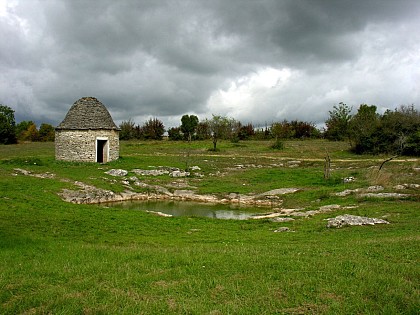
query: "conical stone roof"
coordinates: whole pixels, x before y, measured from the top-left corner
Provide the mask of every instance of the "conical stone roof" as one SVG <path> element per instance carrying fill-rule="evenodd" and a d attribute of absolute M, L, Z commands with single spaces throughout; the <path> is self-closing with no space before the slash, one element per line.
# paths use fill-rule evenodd
<path fill-rule="evenodd" d="M 109 129 L 120 130 L 115 124 L 110 114 L 104 105 L 100 101 L 93 97 L 83 97 L 74 103 L 68 112 L 64 120 L 60 123 L 56 129 Z"/>

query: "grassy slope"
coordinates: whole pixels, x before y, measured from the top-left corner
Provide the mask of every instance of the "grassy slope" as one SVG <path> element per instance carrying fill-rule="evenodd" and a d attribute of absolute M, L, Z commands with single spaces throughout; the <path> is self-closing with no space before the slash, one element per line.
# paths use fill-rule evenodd
<path fill-rule="evenodd" d="M 416 161 L 388 163 L 385 172 L 373 179 L 367 166 L 379 165 L 369 157 L 356 157 L 346 153 L 344 144 L 321 142 L 286 142 L 286 151 L 274 152 L 267 149 L 267 143 L 244 143 L 239 146 L 221 142 L 221 152 L 210 154 L 204 149 L 211 144 L 195 143 L 193 148 L 168 142 L 156 143 L 122 143 L 121 160 L 107 165 L 56 162 L 53 158 L 53 144 L 32 144 L 0 148 L 0 235 L 0 313 L 127 313 L 249 314 L 364 313 L 415 314 L 419 308 L 419 198 L 401 201 L 330 197 L 331 192 L 368 185 L 378 180 L 391 186 L 396 182 L 420 183 L 412 168 L 419 165 Z M 329 230 L 325 228 L 325 218 L 349 212 L 344 210 L 282 224 L 265 221 L 227 221 L 198 218 L 162 218 L 140 212 L 65 203 L 56 195 L 62 188 L 72 186 L 59 178 L 78 180 L 117 190 L 122 188 L 103 179 L 105 169 L 117 167 L 126 169 L 143 168 L 153 165 L 183 166 L 187 162 L 202 167 L 205 175 L 235 164 L 256 164 L 265 166 L 299 158 L 308 158 L 299 168 L 253 168 L 225 173 L 222 178 L 209 176 L 200 181 L 191 180 L 202 192 L 211 193 L 227 192 L 240 189 L 245 193 L 283 187 L 300 187 L 303 191 L 285 199 L 286 206 L 303 206 L 309 209 L 332 203 L 359 205 L 350 213 L 378 217 L 385 215 L 392 224 Z M 331 182 L 322 181 L 322 160 L 326 145 L 336 165 Z M 48 171 L 57 174 L 55 179 L 44 179 L 12 174 L 17 167 L 40 173 Z M 343 185 L 339 179 L 349 175 L 358 177 L 358 184 Z M 279 226 L 289 226 L 296 233 L 272 233 Z"/>

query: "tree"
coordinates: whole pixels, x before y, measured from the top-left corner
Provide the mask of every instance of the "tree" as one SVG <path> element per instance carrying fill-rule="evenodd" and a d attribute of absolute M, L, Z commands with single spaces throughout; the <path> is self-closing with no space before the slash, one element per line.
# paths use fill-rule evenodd
<path fill-rule="evenodd" d="M 250 123 L 246 124 L 248 125 L 244 125 L 240 126 L 238 133 L 238 136 L 239 140 L 247 140 L 251 137 L 255 135 L 255 133 L 253 125 Z"/>
<path fill-rule="evenodd" d="M 7 106 L 3 105 L 0 104 L 0 144 L 12 144 L 17 143 L 16 132 L 16 126 L 14 114 L 14 110 Z"/>
<path fill-rule="evenodd" d="M 329 117 L 325 123 L 327 127 L 327 131 L 325 133 L 325 137 L 330 140 L 341 141 L 349 138 L 349 123 L 352 117 L 351 112 L 353 107 L 350 107 L 341 101 L 337 106 L 333 106 L 333 110 L 329 112 Z"/>
<path fill-rule="evenodd" d="M 393 111 L 389 110 L 384 113 L 380 119 L 380 123 L 377 131 L 379 140 L 380 151 L 383 152 L 398 154 L 415 155 L 419 155 L 420 149 L 420 143 L 418 140 L 418 136 L 420 133 L 420 112 L 415 109 L 413 105 L 409 106 L 402 105 L 400 108 Z"/>
<path fill-rule="evenodd" d="M 50 141 L 54 141 L 55 137 L 55 130 L 53 126 L 49 124 L 43 123 L 42 123 L 40 127 L 38 132 L 39 136 L 39 140 L 45 142 Z"/>
<path fill-rule="evenodd" d="M 16 126 L 16 131 L 17 139 L 21 141 L 22 141 L 29 140 L 25 138 L 28 134 L 27 132 L 30 126 L 34 124 L 34 122 L 32 121 L 20 121 Z"/>
<path fill-rule="evenodd" d="M 377 137 L 378 135 L 377 131 L 379 124 L 379 120 L 380 116 L 376 112 L 377 107 L 374 105 L 361 104 L 356 115 L 353 116 L 349 123 L 349 136 L 353 149 L 357 153 L 379 153 L 378 146 L 379 141 Z"/>
<path fill-rule="evenodd" d="M 211 135 L 211 136 L 213 143 L 213 150 L 216 151 L 216 149 L 217 143 L 219 139 L 225 139 L 229 137 L 231 132 L 231 127 L 230 129 L 231 124 L 230 120 L 226 117 L 223 117 L 219 115 L 213 115 L 212 119 L 208 121 L 209 128 Z"/>
<path fill-rule="evenodd" d="M 169 140 L 176 141 L 182 140 L 183 136 L 181 132 L 181 128 L 179 127 L 173 127 L 168 129 L 168 136 Z"/>
<path fill-rule="evenodd" d="M 183 115 L 181 119 L 181 127 L 180 127 L 182 132 L 185 136 L 190 143 L 193 134 L 196 133 L 199 120 L 197 116 L 193 115 Z"/>
<path fill-rule="evenodd" d="M 285 119 L 283 122 L 273 123 L 270 130 L 272 135 L 274 136 L 276 140 L 281 139 L 289 139 L 296 138 L 294 139 L 315 138 L 320 138 L 320 132 L 312 123 L 301 121 L 296 120 L 289 122 Z"/>
<path fill-rule="evenodd" d="M 211 138 L 211 133 L 209 123 L 210 122 L 206 119 L 205 121 L 199 122 L 197 127 L 196 136 L 197 140 L 206 140 Z"/>
<path fill-rule="evenodd" d="M 299 139 L 312 138 L 316 138 L 319 136 L 319 132 L 312 123 L 308 122 L 293 120 L 290 124 L 293 131 L 294 137 L 294 138 Z"/>
<path fill-rule="evenodd" d="M 142 134 L 145 139 L 160 140 L 162 140 L 165 130 L 163 122 L 156 118 L 151 118 L 141 127 L 142 131 Z"/>
<path fill-rule="evenodd" d="M 119 138 L 122 140 L 127 140 L 134 139 L 136 134 L 135 125 L 131 118 L 127 121 L 122 121 L 119 127 L 121 129 L 119 134 Z"/>
<path fill-rule="evenodd" d="M 282 121 L 284 122 L 277 122 L 272 124 L 271 129 L 271 133 L 277 141 L 279 139 L 289 139 L 293 137 L 294 136 L 294 132 L 290 123 L 286 120 Z"/>
<path fill-rule="evenodd" d="M 39 141 L 39 133 L 35 124 L 30 124 L 32 125 L 29 125 L 28 129 L 24 134 L 24 139 L 30 141 Z"/>

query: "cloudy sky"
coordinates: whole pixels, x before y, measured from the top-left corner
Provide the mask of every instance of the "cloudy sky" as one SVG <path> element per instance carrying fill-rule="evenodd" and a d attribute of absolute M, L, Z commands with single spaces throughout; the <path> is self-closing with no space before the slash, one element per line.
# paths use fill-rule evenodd
<path fill-rule="evenodd" d="M 317 123 L 324 122 L 333 106 L 342 101 L 356 109 L 361 103 L 376 104 L 380 110 L 393 109 L 402 104 L 420 106 L 420 0 L 190 0 L 0 0 L 0 103 L 15 109 L 15 121 L 30 120 L 58 125 L 74 102 L 84 96 L 95 96 L 108 108 L 116 123 L 130 119 L 141 124 L 152 116 L 161 119 L 166 127 L 179 126 L 182 114 L 195 114 L 202 120 L 215 114 L 232 117 L 244 123 L 263 124 L 276 121 L 297 119 Z"/>

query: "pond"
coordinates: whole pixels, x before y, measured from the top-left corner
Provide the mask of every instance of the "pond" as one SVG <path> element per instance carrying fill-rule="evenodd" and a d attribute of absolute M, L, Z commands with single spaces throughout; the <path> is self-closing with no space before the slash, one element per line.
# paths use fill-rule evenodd
<path fill-rule="evenodd" d="M 180 216 L 197 217 L 205 217 L 219 219 L 226 219 L 245 220 L 257 215 L 264 213 L 263 209 L 244 207 L 240 207 L 237 205 L 231 205 L 227 204 L 219 205 L 204 203 L 180 201 L 125 201 L 121 202 L 114 202 L 105 206 L 110 206 L 118 208 L 145 211 L 164 214 L 176 217 Z"/>

